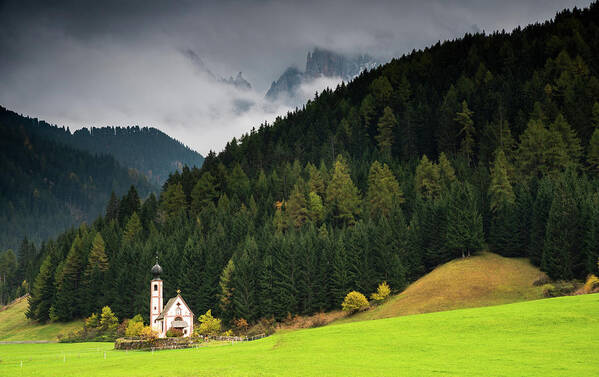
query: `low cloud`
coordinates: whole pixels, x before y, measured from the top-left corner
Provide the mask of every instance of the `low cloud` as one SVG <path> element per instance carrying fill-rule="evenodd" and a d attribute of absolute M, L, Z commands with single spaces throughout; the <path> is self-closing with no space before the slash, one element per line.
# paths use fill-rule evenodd
<path fill-rule="evenodd" d="M 441 1 L 307 1 L 303 2 L 262 0 L 243 2 L 224 0 L 219 2 L 157 1 L 100 2 L 66 1 L 58 3 L 42 1 L 0 1 L 0 22 L 3 26 L 0 43 L 0 104 L 16 111 L 74 129 L 85 126 L 126 125 L 155 126 L 204 154 L 211 150 L 220 151 L 227 141 L 288 111 L 293 104 L 285 101 L 270 103 L 263 99 L 268 86 L 290 65 L 303 66 L 307 52 L 316 46 L 344 53 L 365 53 L 384 60 L 442 40 L 455 38 L 472 31 L 506 29 L 550 18 L 563 7 L 587 5 L 588 1 L 522 1 L 508 0 L 504 2 L 461 0 L 449 5 Z M 334 88 L 341 80 L 336 78 L 322 78 L 303 84 L 298 92 L 303 102 L 326 87 Z M 253 87 L 249 90 L 241 90 L 219 79 L 237 75 L 240 70 Z"/>

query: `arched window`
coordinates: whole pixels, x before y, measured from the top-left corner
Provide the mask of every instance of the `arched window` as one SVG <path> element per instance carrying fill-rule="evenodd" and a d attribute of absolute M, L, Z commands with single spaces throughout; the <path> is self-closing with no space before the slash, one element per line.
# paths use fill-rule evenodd
<path fill-rule="evenodd" d="M 154 291 L 157 291 L 158 289 L 158 285 L 156 284 L 154 284 Z"/>

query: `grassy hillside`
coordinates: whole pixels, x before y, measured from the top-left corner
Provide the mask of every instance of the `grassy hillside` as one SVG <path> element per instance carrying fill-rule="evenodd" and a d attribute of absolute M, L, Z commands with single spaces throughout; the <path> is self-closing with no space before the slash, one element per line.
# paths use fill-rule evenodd
<path fill-rule="evenodd" d="M 39 376 L 145 376 L 149 375 L 164 376 L 366 376 L 404 375 L 415 376 L 441 375 L 472 376 L 488 375 L 517 376 L 595 376 L 599 374 L 596 352 L 599 346 L 599 294 L 565 297 L 481 308 L 467 309 L 344 324 L 278 334 L 254 342 L 186 350 L 153 352 L 132 352 L 114 351 L 109 343 L 21 345 L 0 345 L 0 375 Z"/>
<path fill-rule="evenodd" d="M 531 264 L 526 258 L 506 258 L 490 252 L 483 252 L 478 255 L 463 259 L 454 260 L 438 267 L 412 284 L 402 293 L 392 298 L 384 304 L 369 311 L 357 314 L 347 318 L 343 318 L 338 322 L 350 322 L 371 319 L 376 319 L 407 315 L 502 304 L 538 299 L 542 298 L 542 288 L 533 286 L 533 282 L 545 274 Z"/>
<path fill-rule="evenodd" d="M 4 310 L 0 312 L 0 341 L 41 340 L 55 340 L 58 334 L 71 330 L 82 325 L 82 321 L 77 321 L 66 323 L 60 323 L 40 324 L 30 321 L 24 316 L 27 309 L 27 299 L 24 299 L 11 305 Z"/>

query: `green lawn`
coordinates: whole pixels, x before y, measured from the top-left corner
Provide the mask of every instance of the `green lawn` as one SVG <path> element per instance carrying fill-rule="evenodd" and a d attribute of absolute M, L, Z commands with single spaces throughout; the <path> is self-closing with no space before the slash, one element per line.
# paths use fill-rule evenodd
<path fill-rule="evenodd" d="M 599 294 L 532 301 L 498 306 L 441 312 L 343 324 L 283 333 L 254 342 L 175 351 L 147 352 L 113 351 L 111 343 L 0 345 L 0 376 L 322 376 L 431 376 L 488 376 L 599 376 Z"/>

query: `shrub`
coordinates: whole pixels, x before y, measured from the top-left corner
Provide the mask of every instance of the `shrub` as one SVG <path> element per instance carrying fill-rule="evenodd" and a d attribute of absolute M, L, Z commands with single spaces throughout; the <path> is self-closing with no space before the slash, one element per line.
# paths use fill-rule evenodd
<path fill-rule="evenodd" d="M 533 282 L 533 286 L 541 286 L 552 283 L 551 282 L 551 280 L 547 275 L 543 274 L 543 276 L 542 276 Z"/>
<path fill-rule="evenodd" d="M 385 282 L 382 282 L 382 283 L 378 285 L 377 291 L 371 295 L 371 299 L 372 299 L 378 302 L 381 302 L 388 298 L 391 292 L 389 285 Z"/>
<path fill-rule="evenodd" d="M 139 321 L 135 321 L 134 319 L 128 321 L 127 327 L 126 328 L 125 335 L 128 337 L 139 337 L 141 333 L 141 332 L 144 328 L 144 326 L 143 322 Z"/>
<path fill-rule="evenodd" d="M 85 320 L 85 327 L 88 328 L 97 328 L 99 325 L 99 319 L 97 314 L 95 313 L 94 313 L 87 318 Z"/>
<path fill-rule="evenodd" d="M 361 293 L 356 291 L 352 291 L 347 294 L 342 304 L 342 310 L 352 313 L 359 311 L 362 311 L 367 309 L 371 306 L 365 296 Z"/>
<path fill-rule="evenodd" d="M 557 297 L 561 296 L 570 295 L 577 287 L 571 282 L 560 281 L 552 284 L 545 284 L 543 287 L 543 293 L 545 297 Z"/>
<path fill-rule="evenodd" d="M 183 331 L 180 329 L 175 328 L 171 328 L 166 332 L 166 336 L 170 338 L 175 337 L 182 337 L 183 335 Z"/>
<path fill-rule="evenodd" d="M 247 332 L 247 336 L 253 336 L 263 334 L 269 335 L 273 334 L 276 330 L 275 322 L 274 318 L 263 318 L 258 321 L 258 323 L 251 327 Z"/>
<path fill-rule="evenodd" d="M 143 339 L 145 340 L 152 341 L 156 340 L 158 338 L 158 334 L 149 326 L 144 326 L 140 332 L 139 336 Z"/>
<path fill-rule="evenodd" d="M 233 320 L 237 333 L 242 334 L 246 333 L 249 327 L 249 325 L 247 321 L 243 318 Z"/>
<path fill-rule="evenodd" d="M 199 330 L 199 334 L 204 335 L 216 335 L 220 332 L 221 328 L 221 320 L 212 316 L 210 308 L 205 314 L 201 315 L 199 319 L 200 323 Z"/>
<path fill-rule="evenodd" d="M 587 279 L 583 289 L 584 293 L 591 293 L 597 289 L 599 289 L 599 279 L 596 275 L 591 274 Z"/>

